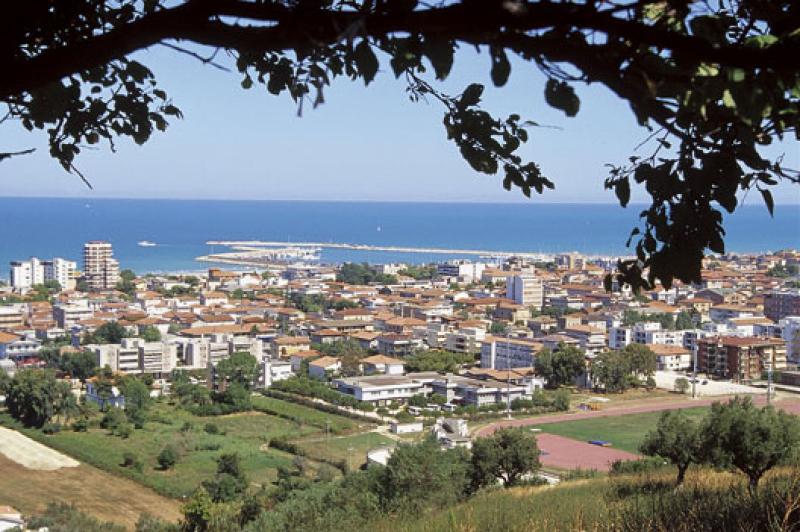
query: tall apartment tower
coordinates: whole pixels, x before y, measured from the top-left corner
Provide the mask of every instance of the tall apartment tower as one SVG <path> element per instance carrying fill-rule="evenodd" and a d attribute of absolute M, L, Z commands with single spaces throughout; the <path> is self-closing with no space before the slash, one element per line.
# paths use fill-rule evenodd
<path fill-rule="evenodd" d="M 531 273 L 526 273 L 506 277 L 506 297 L 522 305 L 535 307 L 538 311 L 543 307 L 544 293 L 542 279 L 537 277 Z"/>
<path fill-rule="evenodd" d="M 115 288 L 120 279 L 119 263 L 113 256 L 113 251 L 111 243 L 104 241 L 91 241 L 84 244 L 84 277 L 87 284 L 91 290 L 107 290 Z"/>

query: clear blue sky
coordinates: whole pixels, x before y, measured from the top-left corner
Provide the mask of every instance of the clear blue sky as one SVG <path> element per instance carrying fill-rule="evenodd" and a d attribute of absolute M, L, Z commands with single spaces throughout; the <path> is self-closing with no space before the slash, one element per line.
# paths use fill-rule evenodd
<path fill-rule="evenodd" d="M 88 191 L 78 178 L 65 173 L 48 155 L 44 133 L 29 134 L 16 122 L 0 126 L 0 147 L 3 151 L 37 147 L 38 153 L 0 163 L 0 196 L 62 196 L 158 198 L 278 199 L 501 202 L 526 200 L 519 191 L 505 192 L 500 178 L 474 173 L 461 158 L 456 147 L 446 140 L 441 122 L 443 111 L 438 103 L 411 103 L 385 61 L 375 83 L 364 89 L 363 83 L 340 79 L 326 93 L 326 103 L 315 111 L 308 106 L 300 119 L 289 96 L 274 97 L 258 84 L 248 91 L 239 88 L 240 74 L 220 72 L 160 46 L 137 55 L 151 69 L 185 115 L 184 120 L 174 120 L 166 133 L 157 133 L 143 146 L 120 141 L 116 155 L 105 148 L 82 154 L 77 163 L 96 188 Z M 570 119 L 544 104 L 542 75 L 532 66 L 516 61 L 508 85 L 495 89 L 488 80 L 489 56 L 462 49 L 457 58 L 452 76 L 440 87 L 455 94 L 473 80 L 486 84 L 485 107 L 497 116 L 517 112 L 528 119 L 560 128 L 534 128 L 522 155 L 539 163 L 557 187 L 533 201 L 558 202 L 614 202 L 613 193 L 603 190 L 604 163 L 623 163 L 648 132 L 638 126 L 627 106 L 599 85 L 576 87 L 583 103 L 577 117 Z M 777 203 L 800 203 L 800 186 L 782 185 L 773 191 Z M 789 140 L 771 153 L 785 152 L 787 166 L 800 167 L 799 143 Z M 647 195 L 635 188 L 632 201 L 644 201 Z M 746 203 L 760 202 L 760 195 L 751 194 Z"/>

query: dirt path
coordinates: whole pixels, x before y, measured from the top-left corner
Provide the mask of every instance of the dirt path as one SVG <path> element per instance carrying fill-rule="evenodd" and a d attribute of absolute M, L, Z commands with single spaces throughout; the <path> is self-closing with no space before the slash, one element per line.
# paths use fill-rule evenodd
<path fill-rule="evenodd" d="M 708 406 L 715 402 L 724 401 L 724 397 L 693 399 L 675 399 L 654 401 L 642 404 L 630 405 L 620 404 L 616 406 L 611 406 L 604 410 L 575 412 L 555 415 L 545 415 L 522 419 L 500 421 L 477 429 L 474 433 L 473 437 L 488 436 L 500 428 L 537 425 L 594 418 L 612 417 L 625 415 Z M 775 406 L 794 414 L 800 414 L 800 400 L 794 397 L 777 400 Z M 753 397 L 755 404 L 765 404 L 765 397 Z"/>
<path fill-rule="evenodd" d="M 79 467 L 79 462 L 63 454 L 37 442 L 18 432 L 4 427 L 0 427 L 0 453 L 4 455 L 9 459 L 31 470 L 51 471 L 63 468 Z"/>

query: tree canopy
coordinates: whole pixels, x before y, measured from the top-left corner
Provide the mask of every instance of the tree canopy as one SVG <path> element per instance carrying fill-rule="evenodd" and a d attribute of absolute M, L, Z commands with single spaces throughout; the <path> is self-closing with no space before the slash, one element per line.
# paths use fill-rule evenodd
<path fill-rule="evenodd" d="M 502 175 L 505 189 L 517 188 L 527 196 L 555 186 L 536 162 L 523 160 L 518 151 L 536 124 L 516 114 L 496 119 L 480 106 L 483 85 L 471 83 L 458 95 L 445 94 L 435 87 L 455 69 L 456 48 L 470 46 L 486 54 L 493 84 L 502 87 L 510 77 L 513 56 L 538 68 L 547 79 L 539 91 L 545 103 L 571 117 L 582 107 L 575 85 L 596 82 L 629 104 L 637 122 L 647 130 L 646 153 L 611 163 L 604 186 L 613 191 L 623 207 L 629 203 L 632 185 L 642 185 L 652 199 L 631 234 L 636 258 L 618 263 L 618 279 L 639 288 L 653 286 L 657 279 L 668 288 L 674 279 L 698 282 L 705 250 L 724 253 L 723 212 L 733 213 L 739 202 L 737 195 L 757 189 L 771 213 L 774 206 L 770 188 L 781 181 L 800 182 L 800 174 L 765 152 L 765 147 L 798 132 L 800 83 L 800 4 L 792 0 L 674 0 L 544 1 L 468 0 L 428 3 L 411 0 L 118 0 L 78 0 L 70 2 L 14 2 L 0 24 L 0 99 L 7 105 L 6 117 L 47 134 L 52 155 L 66 170 L 80 174 L 75 159 L 86 146 L 128 137 L 141 145 L 181 113 L 147 67 L 130 55 L 153 46 L 166 46 L 213 66 L 236 68 L 244 90 L 262 84 L 270 94 L 287 94 L 299 109 L 324 103 L 324 92 L 338 77 L 370 84 L 384 65 L 405 82 L 411 100 L 427 99 L 443 105 L 445 133 L 476 172 Z M 0 154 L 0 160 L 29 151 Z"/>

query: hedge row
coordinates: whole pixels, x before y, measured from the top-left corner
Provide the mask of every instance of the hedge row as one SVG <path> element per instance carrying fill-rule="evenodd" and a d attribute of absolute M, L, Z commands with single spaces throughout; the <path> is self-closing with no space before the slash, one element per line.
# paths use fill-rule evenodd
<path fill-rule="evenodd" d="M 364 421 L 372 424 L 376 424 L 376 419 L 356 413 L 340 409 L 332 405 L 324 403 L 319 403 L 305 397 L 277 390 L 268 389 L 263 392 L 265 396 L 291 402 L 327 413 L 341 416 L 360 421 Z"/>

